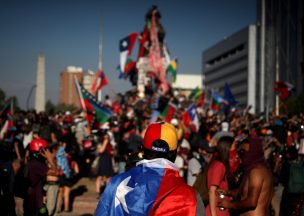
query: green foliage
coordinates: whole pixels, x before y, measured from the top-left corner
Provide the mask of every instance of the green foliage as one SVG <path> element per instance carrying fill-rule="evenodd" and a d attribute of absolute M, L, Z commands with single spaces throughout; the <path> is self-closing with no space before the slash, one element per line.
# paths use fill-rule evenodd
<path fill-rule="evenodd" d="M 15 96 L 13 96 L 6 99 L 6 101 L 14 100 L 13 101 L 13 108 L 14 112 L 17 112 L 21 110 L 21 108 L 19 106 L 18 98 Z"/>
<path fill-rule="evenodd" d="M 0 88 L 0 105 L 1 107 L 4 103 L 6 98 L 6 95 L 4 91 Z"/>
<path fill-rule="evenodd" d="M 55 113 L 57 113 L 69 111 L 72 113 L 77 111 L 80 109 L 74 105 L 70 105 L 61 103 L 57 105 L 55 109 Z"/>
<path fill-rule="evenodd" d="M 53 115 L 55 112 L 56 106 L 49 100 L 48 99 L 45 105 L 45 111 L 47 115 Z"/>

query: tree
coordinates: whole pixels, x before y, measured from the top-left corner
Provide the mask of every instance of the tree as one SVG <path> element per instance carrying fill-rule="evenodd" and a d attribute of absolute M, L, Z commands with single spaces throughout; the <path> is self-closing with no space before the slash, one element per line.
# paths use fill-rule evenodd
<path fill-rule="evenodd" d="M 14 112 L 22 110 L 21 109 L 19 106 L 18 98 L 15 96 L 11 96 L 13 97 L 10 97 L 6 100 L 10 100 L 8 101 L 12 100 L 13 102 L 13 108 Z"/>
<path fill-rule="evenodd" d="M 64 112 L 69 111 L 73 113 L 74 112 L 80 109 L 74 105 L 72 105 L 60 103 L 60 104 L 57 105 L 55 111 L 55 113 Z"/>
<path fill-rule="evenodd" d="M 45 111 L 47 115 L 53 115 L 55 112 L 56 106 L 49 100 L 48 99 L 45 105 Z"/>
<path fill-rule="evenodd" d="M 0 88 L 0 106 L 1 106 L 5 103 L 6 95 L 4 91 Z"/>

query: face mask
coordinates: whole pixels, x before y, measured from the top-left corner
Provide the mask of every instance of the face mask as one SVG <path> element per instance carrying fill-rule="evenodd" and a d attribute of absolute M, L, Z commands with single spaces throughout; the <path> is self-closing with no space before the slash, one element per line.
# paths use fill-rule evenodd
<path fill-rule="evenodd" d="M 205 162 L 208 163 L 209 161 L 209 159 L 207 155 L 204 155 L 202 156 Z"/>

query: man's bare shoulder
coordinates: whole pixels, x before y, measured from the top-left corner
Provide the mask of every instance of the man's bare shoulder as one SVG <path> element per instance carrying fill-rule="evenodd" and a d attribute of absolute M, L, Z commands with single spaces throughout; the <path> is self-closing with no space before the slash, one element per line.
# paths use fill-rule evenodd
<path fill-rule="evenodd" d="M 270 172 L 270 169 L 264 164 L 258 164 L 254 166 L 250 171 L 250 173 L 254 173 L 265 172 Z"/>
<path fill-rule="evenodd" d="M 270 170 L 267 166 L 262 164 L 259 164 L 257 165 L 253 168 L 251 169 L 250 174 L 249 173 L 250 178 L 259 179 L 267 179 L 271 180 L 272 179 L 272 175 Z"/>

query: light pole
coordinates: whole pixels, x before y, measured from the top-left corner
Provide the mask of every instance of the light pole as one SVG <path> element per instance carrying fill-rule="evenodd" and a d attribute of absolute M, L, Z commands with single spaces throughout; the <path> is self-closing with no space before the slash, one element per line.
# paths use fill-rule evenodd
<path fill-rule="evenodd" d="M 27 98 L 26 104 L 27 108 L 28 111 L 29 109 L 29 101 L 33 91 L 37 86 L 38 85 L 33 85 L 31 88 Z"/>

